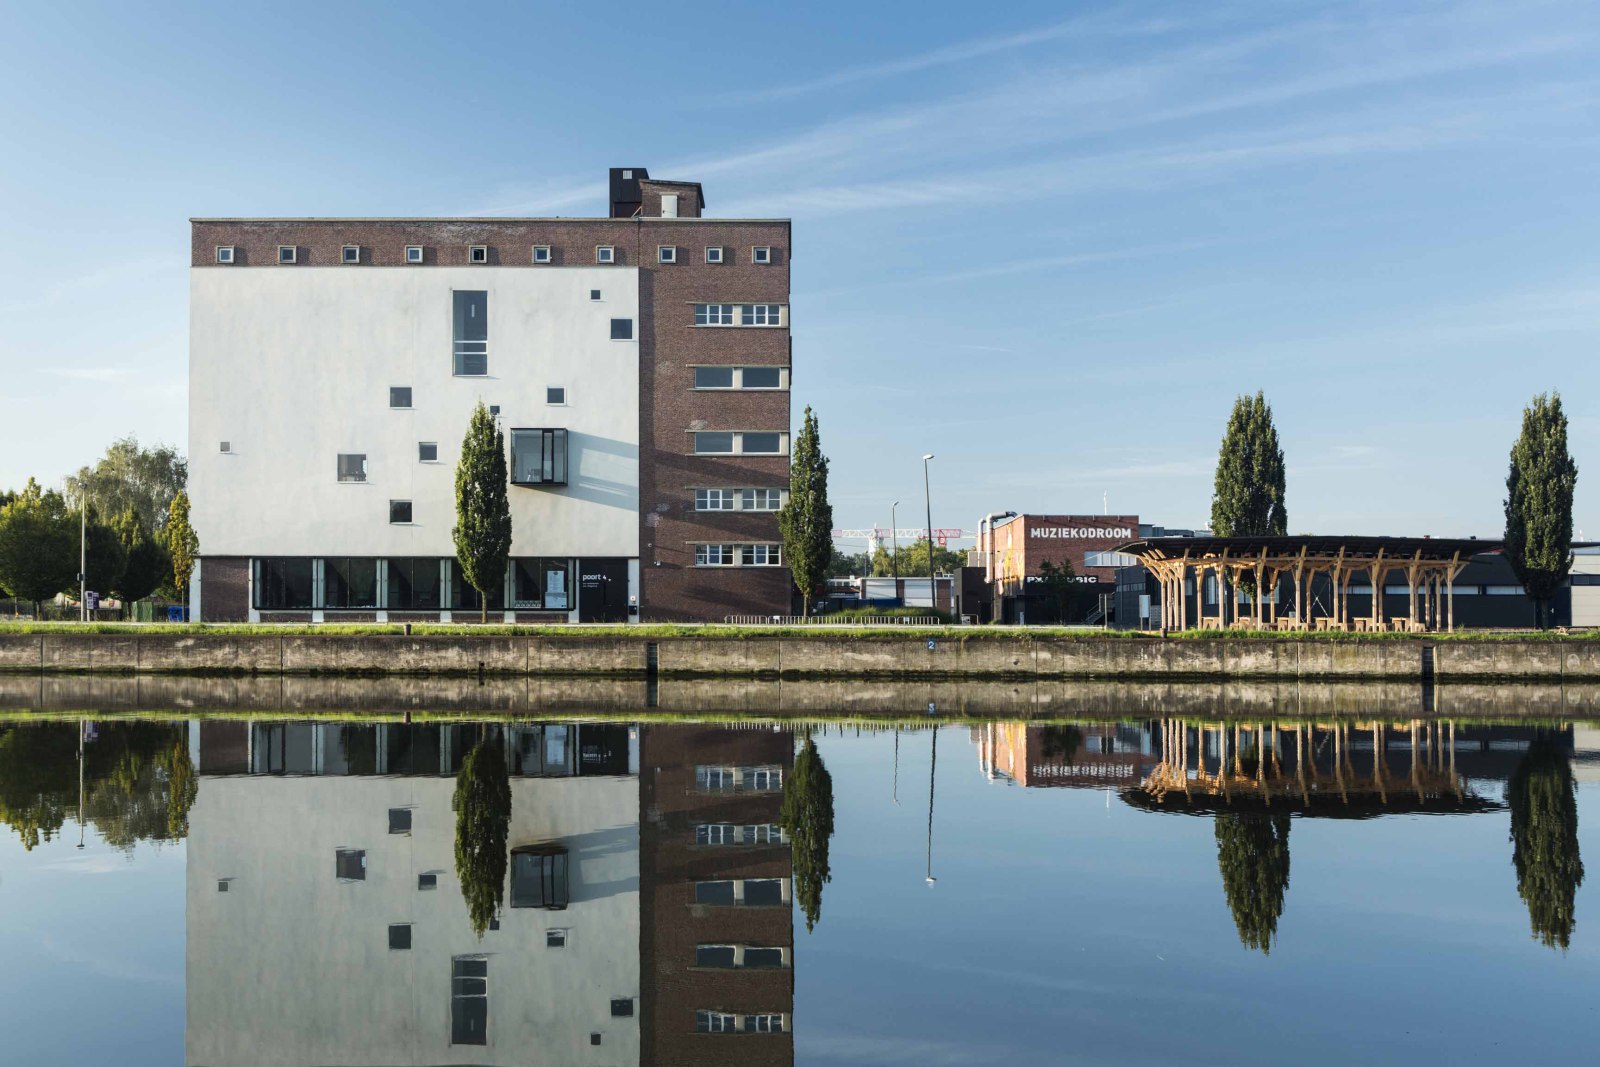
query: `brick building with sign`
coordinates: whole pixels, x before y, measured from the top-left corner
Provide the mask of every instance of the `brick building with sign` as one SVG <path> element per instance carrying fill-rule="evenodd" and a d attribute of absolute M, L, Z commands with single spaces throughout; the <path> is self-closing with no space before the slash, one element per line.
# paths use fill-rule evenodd
<path fill-rule="evenodd" d="M 1139 518 L 1132 515 L 1011 515 L 980 523 L 977 546 L 967 559 L 970 567 L 982 567 L 989 598 L 989 618 L 1006 623 L 1100 622 L 1116 588 L 1116 569 L 1137 562 L 1114 553 L 1114 548 L 1140 535 Z M 1046 562 L 1054 569 L 1069 565 L 1072 577 L 1067 588 L 1045 576 Z"/>

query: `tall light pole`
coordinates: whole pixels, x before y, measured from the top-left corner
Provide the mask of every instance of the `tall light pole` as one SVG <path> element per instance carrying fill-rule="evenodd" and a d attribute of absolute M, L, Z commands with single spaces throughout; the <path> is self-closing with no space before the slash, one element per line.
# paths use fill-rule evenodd
<path fill-rule="evenodd" d="M 86 581 L 86 521 L 87 487 L 83 485 L 80 489 L 80 569 L 79 573 L 80 587 L 80 623 L 87 622 Z"/>
<path fill-rule="evenodd" d="M 938 725 L 936 722 L 932 728 L 930 766 L 930 788 L 927 843 L 927 860 L 925 881 L 928 886 L 935 886 L 937 879 L 931 874 L 931 846 L 933 833 L 934 789 L 937 755 L 937 745 Z"/>
<path fill-rule="evenodd" d="M 930 607 L 937 612 L 937 601 L 934 571 L 933 542 L 933 529 L 931 523 L 931 494 L 929 487 L 928 462 L 935 458 L 933 454 L 926 454 L 922 457 L 924 464 L 926 513 L 927 525 L 926 533 L 928 556 L 928 574 L 930 581 Z"/>
<path fill-rule="evenodd" d="M 897 581 L 898 573 L 897 561 L 898 547 L 896 521 L 896 511 L 899 501 L 895 501 L 891 507 L 891 535 L 892 543 L 891 562 L 892 574 Z M 896 597 L 899 595 L 897 584 Z"/>

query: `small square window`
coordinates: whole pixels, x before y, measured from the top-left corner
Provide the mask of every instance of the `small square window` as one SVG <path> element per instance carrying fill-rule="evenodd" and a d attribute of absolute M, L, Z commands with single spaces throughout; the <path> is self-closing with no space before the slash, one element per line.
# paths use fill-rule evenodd
<path fill-rule="evenodd" d="M 469 262 L 473 264 L 486 264 L 488 261 L 488 247 L 485 245 L 475 245 L 469 247 Z"/>
<path fill-rule="evenodd" d="M 336 878 L 341 881 L 365 880 L 366 876 L 365 850 L 347 849 L 336 849 Z"/>
<path fill-rule="evenodd" d="M 752 262 L 756 264 L 771 264 L 771 248 L 767 246 L 755 246 L 752 251 Z"/>
<path fill-rule="evenodd" d="M 424 250 L 423 246 L 417 245 L 408 245 L 405 249 L 405 261 L 409 264 L 420 264 L 424 262 Z"/>
<path fill-rule="evenodd" d="M 410 387 L 390 387 L 390 408 L 407 409 L 412 408 L 412 391 Z"/>
<path fill-rule="evenodd" d="M 552 929 L 547 931 L 547 947 L 554 948 L 560 948 L 565 947 L 567 940 L 567 931 L 563 929 Z"/>
<path fill-rule="evenodd" d="M 281 264 L 294 264 L 297 260 L 297 247 L 292 245 L 278 247 L 278 262 Z"/>
<path fill-rule="evenodd" d="M 590 292 L 590 297 L 591 301 L 600 301 L 602 298 L 602 291 L 598 289 L 592 289 Z"/>
<path fill-rule="evenodd" d="M 392 950 L 410 950 L 412 946 L 412 928 L 410 924 L 391 924 L 388 928 L 388 947 Z"/>
<path fill-rule="evenodd" d="M 216 262 L 219 264 L 232 264 L 235 260 L 235 251 L 234 246 L 215 246 Z"/>
<path fill-rule="evenodd" d="M 547 264 L 551 262 L 551 248 L 547 245 L 536 245 L 532 247 L 532 262 L 536 264 Z"/>
<path fill-rule="evenodd" d="M 412 524 L 412 500 L 390 500 L 390 516 L 389 520 L 391 524 Z"/>
<path fill-rule="evenodd" d="M 600 264 L 610 264 L 615 262 L 615 250 L 614 246 L 601 245 L 596 247 L 596 262 Z"/>
<path fill-rule="evenodd" d="M 615 1018 L 631 1018 L 634 1014 L 634 1001 L 630 998 L 613 998 L 611 1002 L 611 1016 Z"/>
<path fill-rule="evenodd" d="M 611 318 L 610 337 L 614 340 L 631 340 L 633 336 L 633 321 L 628 318 Z"/>
<path fill-rule="evenodd" d="M 337 479 L 341 482 L 365 482 L 367 475 L 367 456 L 363 454 L 337 454 Z"/>
<path fill-rule="evenodd" d="M 222 879 L 218 881 L 217 888 L 218 892 L 225 893 L 230 891 L 230 879 Z"/>
<path fill-rule="evenodd" d="M 590 1037 L 590 1042 L 591 1046 L 598 1046 L 602 1044 L 602 1035 L 598 1032 L 591 1032 Z"/>
<path fill-rule="evenodd" d="M 418 891 L 433 890 L 437 888 L 438 878 L 436 873 L 423 873 L 418 876 Z"/>
<path fill-rule="evenodd" d="M 346 245 L 342 247 L 342 262 L 346 264 L 359 264 L 361 260 L 361 251 L 359 245 Z"/>
<path fill-rule="evenodd" d="M 412 827 L 412 810 L 408 808 L 391 808 L 388 812 L 389 834 L 410 834 Z"/>
<path fill-rule="evenodd" d="M 667 246 L 658 246 L 658 262 L 665 264 L 671 264 L 676 262 L 676 254 L 677 250 L 675 246 Z"/>
<path fill-rule="evenodd" d="M 227 441 L 221 441 L 219 444 L 219 452 L 226 454 L 231 452 L 231 442 Z"/>
<path fill-rule="evenodd" d="M 419 462 L 424 462 L 428 463 L 437 462 L 438 458 L 438 447 L 436 442 L 419 442 L 418 449 L 418 454 Z"/>
<path fill-rule="evenodd" d="M 724 249 L 719 246 L 712 246 L 705 249 L 705 260 L 707 264 L 720 264 L 724 262 Z"/>
<path fill-rule="evenodd" d="M 547 403 L 551 405 L 562 405 L 566 404 L 564 387 L 547 387 Z"/>

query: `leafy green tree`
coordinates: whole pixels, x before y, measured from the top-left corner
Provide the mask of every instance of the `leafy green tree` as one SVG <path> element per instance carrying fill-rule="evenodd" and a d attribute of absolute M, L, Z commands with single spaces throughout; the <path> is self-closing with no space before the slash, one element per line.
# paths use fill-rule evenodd
<path fill-rule="evenodd" d="M 199 539 L 190 522 L 190 501 L 186 491 L 180 490 L 174 497 L 169 507 L 167 519 L 161 531 L 163 543 L 171 563 L 172 575 L 172 589 L 175 595 L 187 605 L 189 598 L 189 585 L 199 551 Z"/>
<path fill-rule="evenodd" d="M 1224 890 L 1241 942 L 1247 947 L 1269 954 L 1283 908 L 1290 872 L 1289 836 L 1290 818 L 1286 815 L 1223 814 L 1216 815 L 1215 828 L 1219 864 Z"/>
<path fill-rule="evenodd" d="M 790 838 L 795 898 L 806 919 L 808 933 L 812 930 L 820 915 L 823 885 L 831 880 L 829 857 L 829 842 L 834 830 L 834 803 L 831 777 L 811 738 L 807 736 L 795 760 L 785 783 L 780 822 Z"/>
<path fill-rule="evenodd" d="M 173 498 L 187 486 L 187 463 L 180 453 L 171 446 L 142 447 L 135 436 L 131 435 L 113 443 L 94 467 L 85 467 L 67 479 L 68 502 L 75 508 L 85 493 L 108 514 L 120 515 L 131 508 L 151 533 L 168 513 Z"/>
<path fill-rule="evenodd" d="M 1548 947 L 1568 948 L 1575 921 L 1573 902 L 1585 875 L 1577 837 L 1578 821 L 1574 782 L 1569 757 L 1554 738 L 1542 734 L 1535 739 L 1509 781 L 1507 796 L 1511 812 L 1510 835 L 1519 894 L 1528 908 L 1533 935 Z"/>
<path fill-rule="evenodd" d="M 897 557 L 893 557 L 889 548 L 881 543 L 873 557 L 872 574 L 880 577 L 893 575 L 895 571 L 895 559 L 898 558 L 898 574 L 902 577 L 925 577 L 928 572 L 929 542 L 927 538 L 920 538 L 906 546 L 901 546 Z M 933 561 L 935 572 L 939 574 L 952 574 L 965 565 L 967 550 L 952 550 L 945 546 L 934 544 L 933 549 Z"/>
<path fill-rule="evenodd" d="M 457 818 L 455 843 L 456 871 L 473 930 L 480 939 L 503 902 L 509 857 L 508 840 L 511 811 L 511 795 L 504 743 L 497 728 L 481 740 L 465 758 L 457 777 L 453 800 Z"/>
<path fill-rule="evenodd" d="M 1287 534 L 1284 458 L 1270 408 L 1261 391 L 1253 397 L 1240 396 L 1236 399 L 1219 452 L 1211 512 L 1211 526 L 1216 536 L 1281 536 Z"/>
<path fill-rule="evenodd" d="M 1053 598 L 1057 605 L 1059 619 L 1064 622 L 1074 618 L 1085 594 L 1083 586 L 1077 582 L 1070 561 L 1064 561 L 1058 565 L 1046 560 L 1041 562 L 1038 587 L 1041 592 Z"/>
<path fill-rule="evenodd" d="M 1567 422 L 1558 393 L 1537 395 L 1524 411 L 1521 434 L 1511 451 L 1504 508 L 1506 523 L 1506 555 L 1535 605 L 1537 624 L 1542 629 L 1549 625 L 1549 602 L 1570 571 L 1573 523 L 1572 514 L 1577 468 L 1567 448 Z"/>
<path fill-rule="evenodd" d="M 480 593 L 481 621 L 486 622 L 490 591 L 503 588 L 513 531 L 507 494 L 508 476 L 504 435 L 484 404 L 480 402 L 475 408 L 465 436 L 456 472 L 456 503 L 457 523 L 452 532 L 457 557 L 464 579 Z"/>
<path fill-rule="evenodd" d="M 1075 724 L 1054 724 L 1041 727 L 1041 753 L 1045 759 L 1062 764 L 1071 764 L 1082 745 L 1083 739 L 1080 727 Z"/>
<path fill-rule="evenodd" d="M 866 552 L 851 554 L 844 553 L 835 547 L 831 553 L 830 559 L 825 578 L 842 578 L 869 575 L 872 571 L 871 559 Z"/>
<path fill-rule="evenodd" d="M 794 582 L 802 595 L 803 613 L 809 615 L 812 600 L 825 580 L 833 552 L 832 538 L 833 518 L 828 496 L 828 460 L 821 450 L 818 422 L 811 408 L 806 406 L 802 427 L 791 453 L 791 484 L 788 502 L 778 511 L 777 518 L 783 541 L 783 552 Z"/>
<path fill-rule="evenodd" d="M 127 508 L 112 524 L 124 551 L 125 563 L 120 578 L 111 588 L 112 593 L 127 606 L 151 596 L 171 577 L 171 560 L 168 551 L 152 534 L 133 508 Z"/>
<path fill-rule="evenodd" d="M 23 491 L 9 504 L 0 510 L 0 586 L 17 598 L 33 602 L 37 617 L 42 603 L 75 586 L 78 563 L 78 522 L 66 510 L 65 502 L 59 493 L 43 490 L 31 478 Z"/>
<path fill-rule="evenodd" d="M 120 584 L 127 558 L 126 550 L 117 530 L 102 520 L 96 507 L 91 501 L 83 518 L 81 534 L 84 539 L 85 585 L 87 589 L 97 591 L 103 596 L 109 596 L 113 587 Z"/>

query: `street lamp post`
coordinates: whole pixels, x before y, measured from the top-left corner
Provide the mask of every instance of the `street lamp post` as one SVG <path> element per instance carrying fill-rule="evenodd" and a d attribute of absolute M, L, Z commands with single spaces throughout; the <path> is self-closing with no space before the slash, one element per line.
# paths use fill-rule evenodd
<path fill-rule="evenodd" d="M 930 606 L 937 612 L 937 602 L 934 569 L 933 544 L 933 529 L 931 523 L 931 494 L 929 487 L 928 462 L 934 458 L 934 454 L 926 454 L 922 457 L 924 464 L 926 515 L 927 523 L 926 533 L 928 557 L 928 574 L 930 582 Z"/>
<path fill-rule="evenodd" d="M 86 517 L 87 495 L 86 486 L 81 489 L 80 506 L 80 570 L 78 575 L 80 583 L 80 623 L 88 622 L 86 594 Z"/>
<path fill-rule="evenodd" d="M 900 501 L 894 501 L 891 507 L 891 538 L 892 544 L 891 561 L 892 575 L 898 581 L 898 572 L 897 557 L 898 551 L 896 510 Z M 895 593 L 898 597 L 898 583 Z"/>

